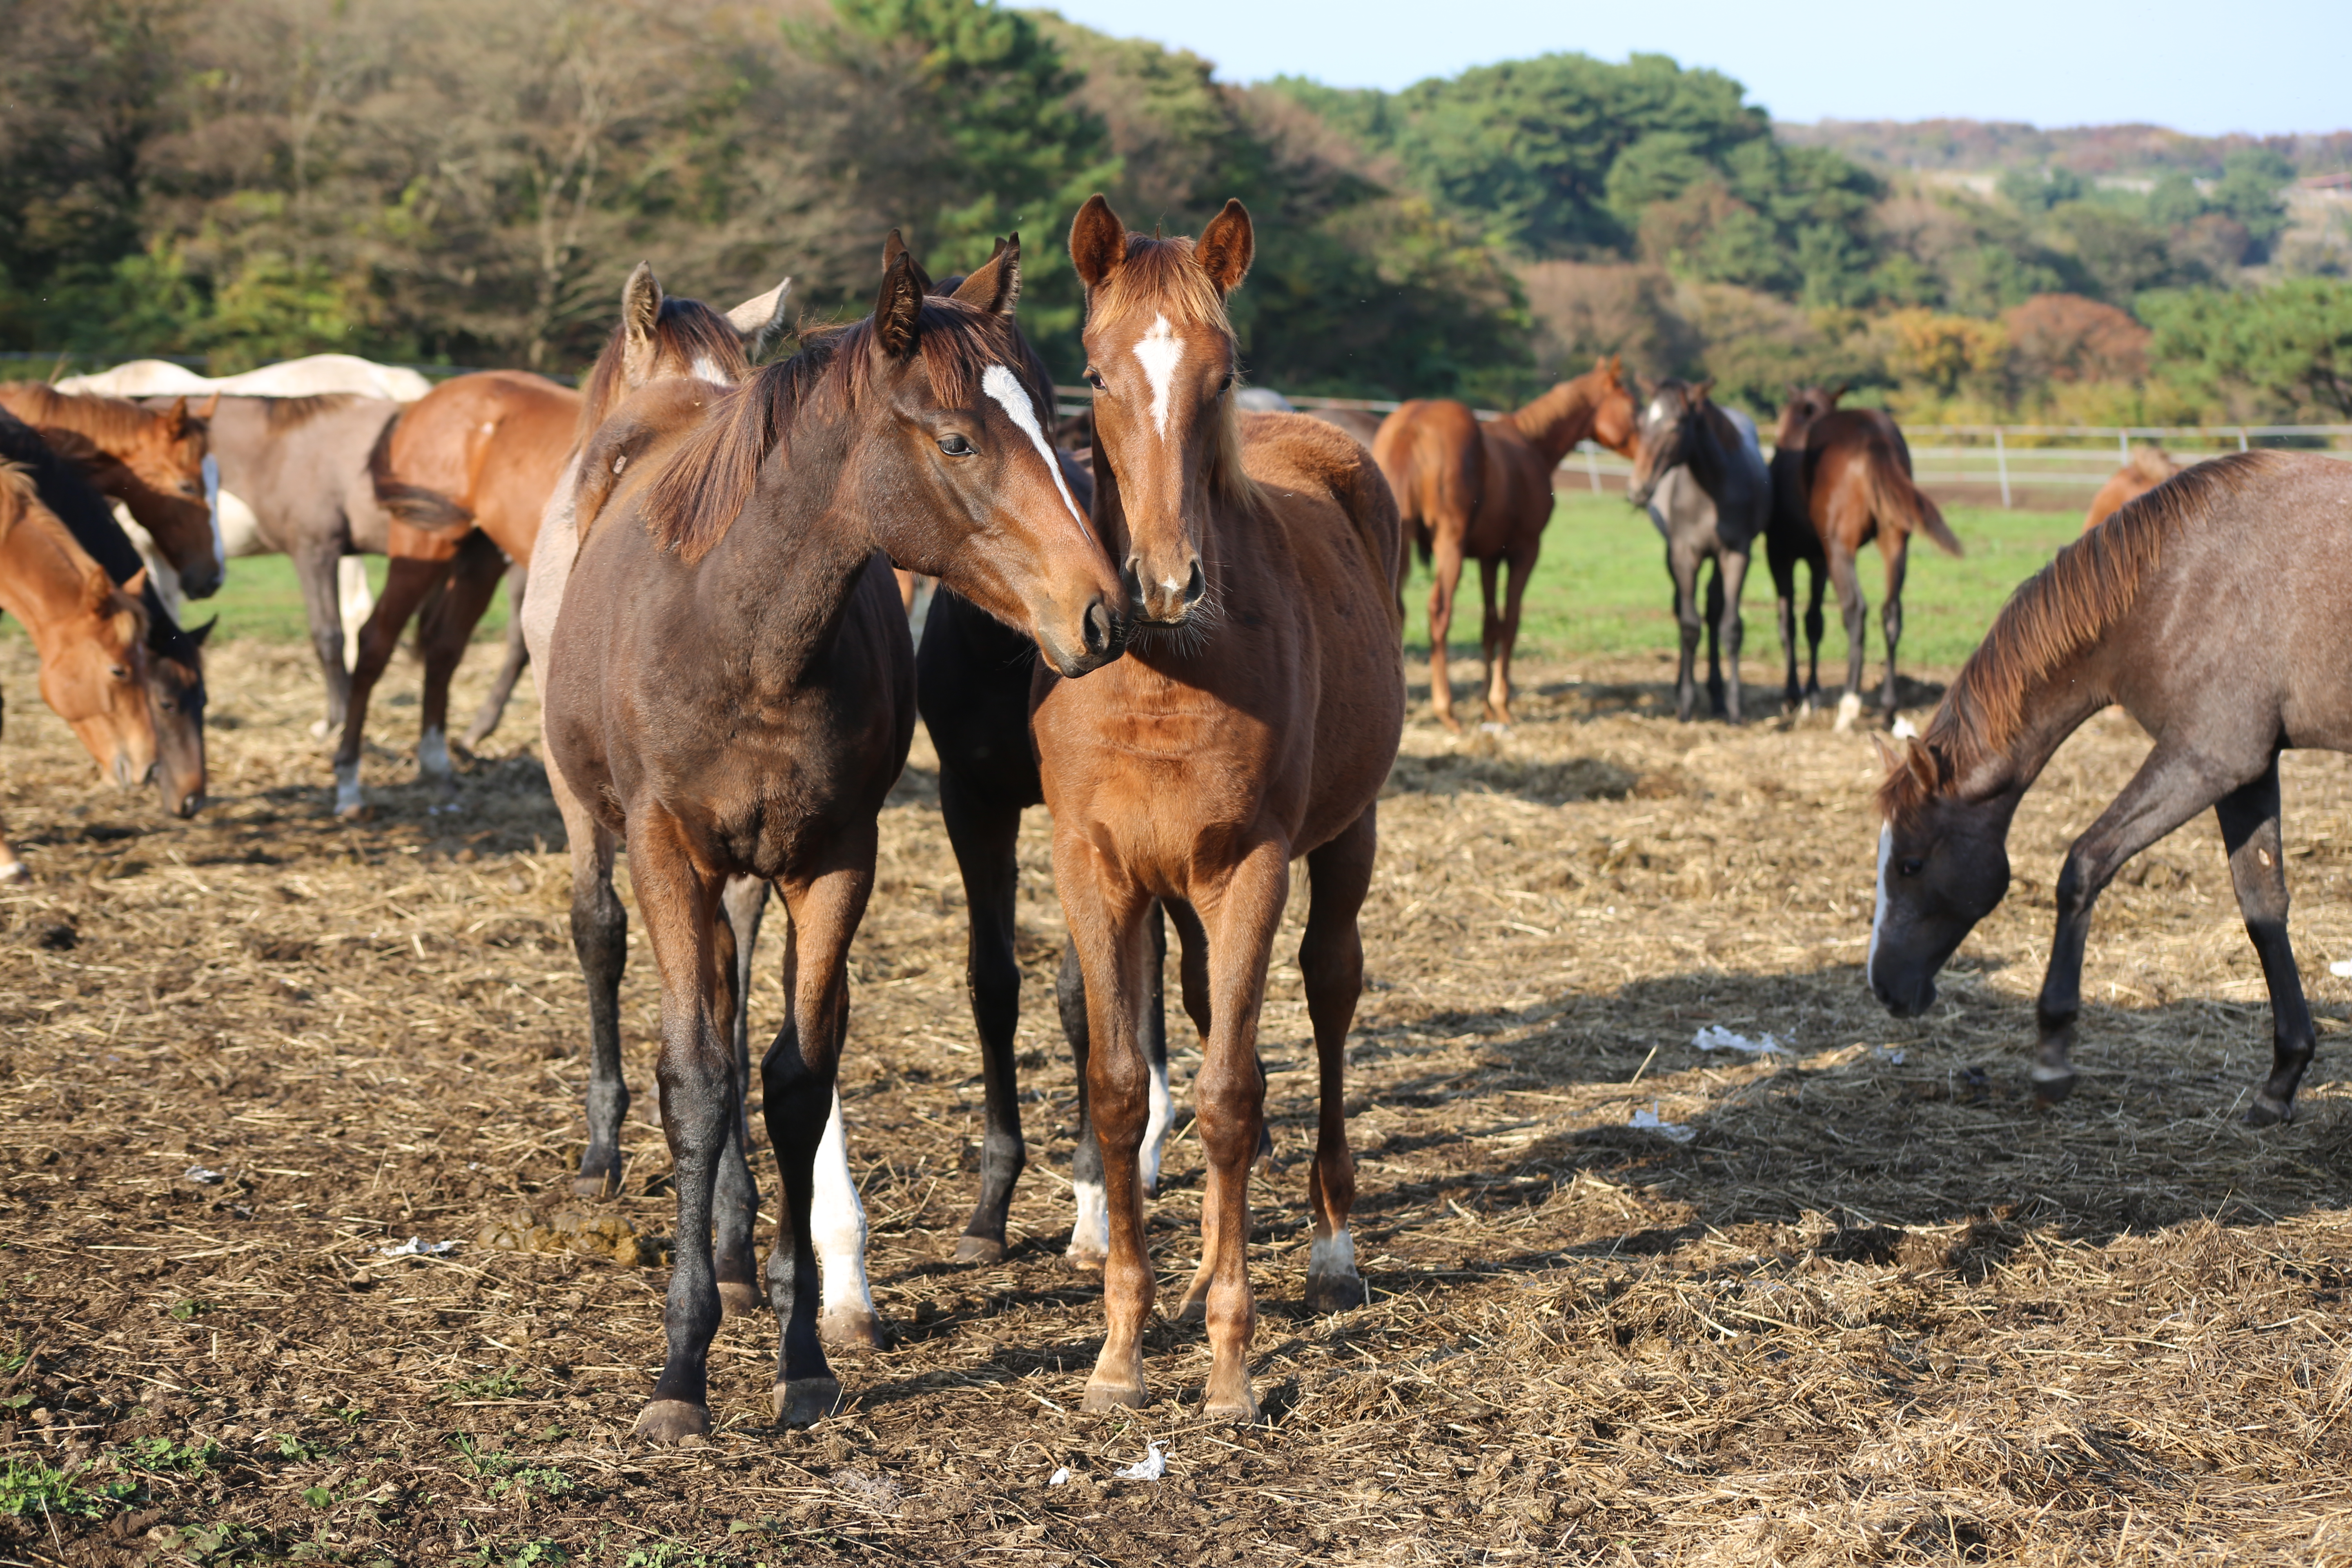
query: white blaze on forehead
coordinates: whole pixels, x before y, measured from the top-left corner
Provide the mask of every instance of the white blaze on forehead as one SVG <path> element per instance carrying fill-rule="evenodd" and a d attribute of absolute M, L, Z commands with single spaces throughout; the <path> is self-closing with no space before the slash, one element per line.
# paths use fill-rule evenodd
<path fill-rule="evenodd" d="M 1170 395 L 1175 371 L 1182 358 L 1183 340 L 1174 336 L 1165 314 L 1156 316 L 1151 329 L 1138 342 L 1134 353 L 1144 370 L 1152 392 L 1150 413 L 1160 439 L 1165 440 Z"/>
<path fill-rule="evenodd" d="M 1044 434 L 1029 392 L 1007 367 L 998 363 L 988 367 L 982 377 L 982 390 L 1001 405 L 1013 423 L 1026 434 L 1039 453 L 1063 500 L 1084 535 L 1090 539 L 1084 518 L 1066 483 L 1062 471 Z"/>
<path fill-rule="evenodd" d="M 1886 878 L 1891 854 L 1891 826 L 1883 826 L 1878 852 L 1875 901 L 1865 965 L 1865 983 L 1869 984 L 1888 906 Z"/>
<path fill-rule="evenodd" d="M 1647 418 L 1655 421 L 1663 421 L 1674 417 L 1664 399 L 1660 397 L 1654 400 L 1648 410 Z"/>
<path fill-rule="evenodd" d="M 732 384 L 733 378 L 722 370 L 708 354 L 696 356 L 691 368 L 691 374 L 694 378 L 724 385 Z"/>

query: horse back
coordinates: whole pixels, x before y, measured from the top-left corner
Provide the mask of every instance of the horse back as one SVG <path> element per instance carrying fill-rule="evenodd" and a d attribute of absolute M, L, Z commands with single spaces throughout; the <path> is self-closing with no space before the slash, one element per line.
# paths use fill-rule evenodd
<path fill-rule="evenodd" d="M 424 532 L 440 532 L 480 526 L 515 560 L 528 561 L 541 510 L 572 448 L 580 395 L 542 377 L 509 371 L 492 371 L 455 377 L 404 410 L 371 464 L 375 498 L 394 519 Z"/>
<path fill-rule="evenodd" d="M 1424 535 L 1448 524 L 1465 530 L 1478 512 L 1482 497 L 1486 456 L 1478 423 L 1467 405 L 1450 400 L 1415 400 L 1403 404 L 1381 425 L 1370 451 L 1379 472 L 1384 476 L 1403 524 Z"/>

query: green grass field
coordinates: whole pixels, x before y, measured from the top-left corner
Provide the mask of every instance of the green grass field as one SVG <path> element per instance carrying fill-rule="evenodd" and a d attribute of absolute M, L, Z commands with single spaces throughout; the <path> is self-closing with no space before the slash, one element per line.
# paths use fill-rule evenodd
<path fill-rule="evenodd" d="M 1618 497 L 1565 494 L 1543 539 L 1542 552 L 1523 610 L 1520 652 L 1559 658 L 1616 657 L 1673 651 L 1676 645 L 1663 542 L 1646 517 Z M 1898 659 L 1905 669 L 1958 666 L 1975 646 L 2011 592 L 2080 531 L 2080 514 L 1955 508 L 1947 509 L 1946 519 L 1969 552 L 1957 561 L 1921 541 L 1913 544 L 1905 595 L 1906 627 Z M 1743 595 L 1746 660 L 1776 663 L 1780 657 L 1773 620 L 1773 587 L 1759 542 Z M 1465 572 L 1450 642 L 1455 659 L 1475 656 L 1480 611 L 1475 568 Z M 1429 572 L 1416 561 L 1406 592 L 1408 647 L 1426 654 Z M 1862 585 L 1872 609 L 1868 668 L 1875 674 L 1884 653 L 1876 612 L 1883 594 L 1884 572 L 1874 549 L 1866 548 L 1860 562 Z M 1824 599 L 1823 684 L 1842 681 L 1846 642 L 1832 591 Z"/>
<path fill-rule="evenodd" d="M 1662 543 L 1646 517 L 1618 498 L 1564 495 L 1549 528 L 1526 604 L 1520 646 L 1524 655 L 1565 658 L 1624 657 L 1672 651 L 1675 645 Z M 1957 561 L 1925 544 L 1915 545 L 1906 595 L 1906 628 L 1900 658 L 1905 669 L 1956 667 L 1971 650 L 2011 590 L 2080 531 L 2078 514 L 1951 508 L 1946 517 L 1969 552 Z M 220 595 L 192 609 L 192 620 L 220 614 L 219 637 L 299 642 L 308 635 L 290 560 L 279 555 L 235 560 Z M 1779 659 L 1770 577 L 1759 547 L 1744 594 L 1748 660 L 1770 665 Z M 1456 659 L 1475 656 L 1479 608 L 1475 568 L 1466 573 L 1452 639 Z M 1426 654 L 1428 571 L 1416 563 L 1407 590 L 1409 648 Z M 1869 668 L 1875 671 L 1882 652 L 1875 612 L 1883 592 L 1883 571 L 1874 551 L 1866 550 L 1861 563 L 1863 585 L 1873 608 Z M 1824 685 L 1842 679 L 1844 641 L 1832 595 L 1825 600 Z M 478 641 L 502 638 L 509 609 L 502 589 L 476 635 Z M 369 556 L 370 580 L 380 593 L 386 563 Z M 23 635 L 11 620 L 5 635 Z"/>

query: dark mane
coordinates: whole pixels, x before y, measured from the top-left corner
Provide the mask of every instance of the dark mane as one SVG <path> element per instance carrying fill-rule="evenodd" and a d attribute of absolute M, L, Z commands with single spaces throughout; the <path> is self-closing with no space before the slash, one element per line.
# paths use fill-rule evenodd
<path fill-rule="evenodd" d="M 699 300 L 665 296 L 655 324 L 656 337 L 689 363 L 706 356 L 737 383 L 742 381 L 751 371 L 739 331 L 723 315 Z M 626 341 L 625 325 L 617 321 L 582 387 L 583 402 L 574 440 L 575 448 L 583 446 L 630 390 L 624 378 Z"/>
<path fill-rule="evenodd" d="M 267 432 L 272 436 L 282 436 L 331 412 L 346 407 L 360 400 L 361 394 L 343 392 L 286 397 L 255 397 L 263 413 Z"/>
<path fill-rule="evenodd" d="M 724 536 L 753 492 L 761 468 L 778 445 L 787 445 L 798 422 L 812 412 L 823 419 L 856 409 L 872 362 L 872 321 L 804 333 L 803 351 L 789 360 L 765 366 L 718 396 L 698 429 L 679 447 L 648 489 L 642 505 L 646 525 L 655 540 L 689 563 L 699 562 Z M 980 378 L 990 363 L 1022 364 L 1008 340 L 1007 320 L 955 300 L 927 296 L 920 304 L 918 350 L 935 395 L 948 406 L 968 406 L 975 401 Z"/>
<path fill-rule="evenodd" d="M 2159 565 L 2165 544 L 2178 529 L 2202 521 L 2217 505 L 2244 489 L 2275 464 L 2272 454 L 2250 451 L 2192 466 L 2133 501 L 2063 549 L 2052 562 L 2016 590 L 1953 683 L 1921 736 L 1890 771 L 1876 795 L 1881 816 L 1898 826 L 1913 820 L 1933 796 L 1983 764 L 2003 756 L 2024 727 L 2029 697 L 2053 672 L 2095 641 L 2136 604 L 2146 579 Z"/>

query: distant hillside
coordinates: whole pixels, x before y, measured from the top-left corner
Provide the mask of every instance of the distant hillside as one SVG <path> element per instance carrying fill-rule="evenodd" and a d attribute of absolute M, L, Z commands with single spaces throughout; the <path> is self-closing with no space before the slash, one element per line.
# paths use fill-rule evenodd
<path fill-rule="evenodd" d="M 1775 135 L 1786 144 L 1830 149 L 1864 164 L 1895 169 L 1979 172 L 2053 165 L 2090 177 L 2180 171 L 2195 175 L 2217 175 L 2230 153 L 2254 147 L 2265 147 L 2284 156 L 2301 176 L 2352 169 L 2352 131 L 2261 138 L 2243 136 L 2198 138 L 2156 125 L 2137 124 L 2043 129 L 2019 122 L 1947 119 L 1915 121 L 1829 120 L 1811 124 L 1775 122 Z"/>

